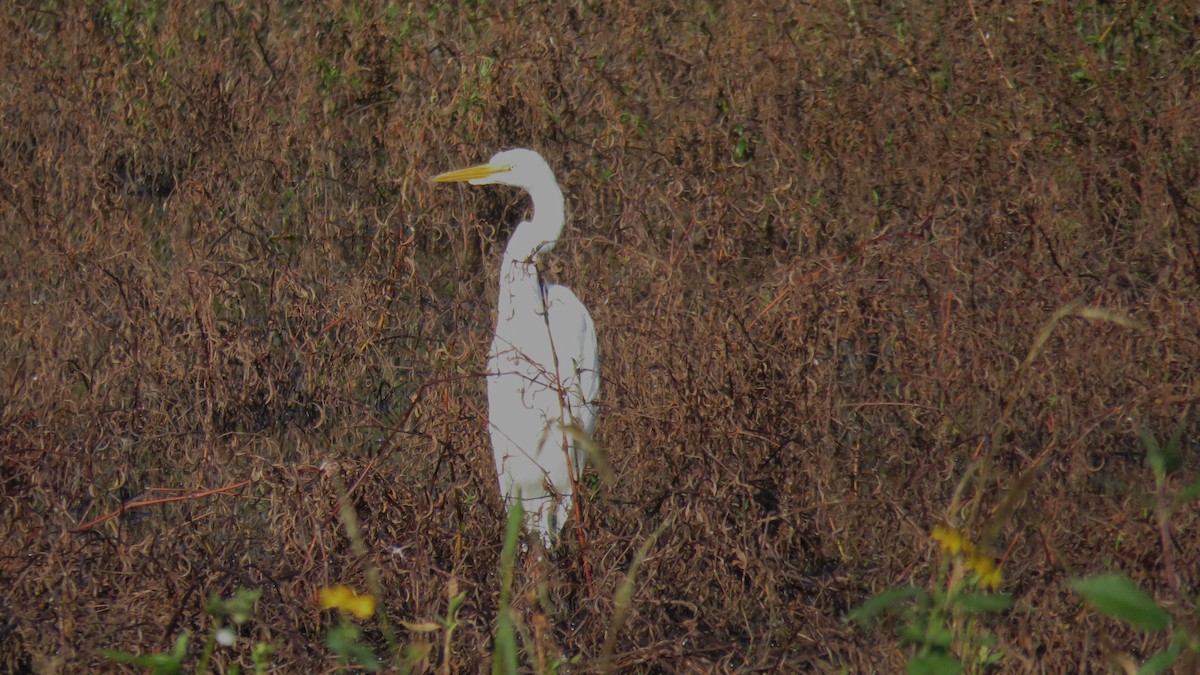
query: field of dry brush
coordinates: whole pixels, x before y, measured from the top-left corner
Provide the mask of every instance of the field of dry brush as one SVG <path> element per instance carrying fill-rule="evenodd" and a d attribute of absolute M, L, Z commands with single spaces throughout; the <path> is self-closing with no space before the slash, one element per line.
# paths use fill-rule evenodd
<path fill-rule="evenodd" d="M 408 648 L 415 669 L 474 673 L 490 668 L 499 602 L 505 516 L 491 457 L 483 376 L 493 323 L 499 251 L 528 204 L 514 189 L 434 187 L 427 178 L 517 145 L 538 149 L 555 168 L 568 200 L 568 229 L 543 274 L 574 288 L 597 322 L 604 380 L 597 435 L 614 475 L 585 474 L 584 518 L 548 562 L 517 564 L 514 599 L 524 669 L 573 672 L 899 672 L 914 649 L 890 626 L 847 623 L 846 612 L 892 586 L 936 587 L 942 557 L 930 534 L 939 524 L 958 528 L 997 561 L 1011 606 L 958 629 L 994 636 L 995 666 L 956 640 L 952 650 L 977 672 L 1098 672 L 1166 648 L 1171 632 L 1140 633 L 1087 607 L 1068 584 L 1075 577 L 1120 571 L 1194 628 L 1200 582 L 1200 511 L 1192 500 L 1162 520 L 1159 506 L 1200 474 L 1200 11 L 1190 2 L 754 2 L 750 3 L 548 2 L 59 2 L 9 2 L 0 12 L 0 556 L 0 671 L 82 673 L 121 667 L 97 651 L 166 652 L 186 630 L 192 664 L 213 621 L 205 602 L 247 588 L 262 593 L 240 640 L 273 644 L 272 672 L 334 672 L 325 633 L 341 619 L 317 606 L 319 589 L 341 583 L 363 590 L 373 569 L 389 626 L 363 620 L 361 641 L 399 670 L 388 643 Z M 1146 465 L 1143 433 L 1164 440 L 1178 432 L 1183 462 L 1160 485 Z M 251 667 L 247 649 L 218 648 L 212 668 Z M 453 633 L 423 625 L 445 619 L 451 591 L 464 594 Z M 345 499 L 361 530 L 354 534 L 338 506 Z"/>

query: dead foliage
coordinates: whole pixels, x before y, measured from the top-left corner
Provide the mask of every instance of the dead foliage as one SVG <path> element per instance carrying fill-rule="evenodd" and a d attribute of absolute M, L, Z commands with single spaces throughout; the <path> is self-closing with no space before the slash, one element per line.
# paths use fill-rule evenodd
<path fill-rule="evenodd" d="M 316 589 L 380 570 L 390 617 L 427 622 L 444 613 L 451 579 L 467 594 L 448 660 L 455 671 L 480 671 L 490 660 L 504 519 L 488 447 L 482 380 L 500 247 L 526 207 L 511 190 L 434 188 L 425 179 L 515 145 L 538 148 L 557 169 L 569 201 L 569 232 L 546 270 L 590 305 L 600 336 L 604 396 L 598 434 L 617 475 L 610 485 L 589 474 L 583 549 L 572 536 L 542 579 L 551 597 L 530 605 L 531 569 L 517 573 L 526 618 L 548 644 L 596 669 L 620 583 L 643 540 L 668 523 L 638 570 L 635 596 L 611 662 L 621 671 L 793 670 L 898 672 L 905 652 L 892 635 L 842 624 L 845 611 L 892 584 L 930 582 L 934 560 L 929 530 L 949 517 L 955 486 L 974 460 L 995 458 L 980 503 L 986 517 L 1018 474 L 1040 466 L 996 536 L 1014 609 L 989 623 L 1007 651 L 1005 670 L 1083 671 L 1103 668 L 1110 649 L 1145 656 L 1166 646 L 1085 612 L 1066 582 L 1074 575 L 1117 569 L 1188 614 L 1200 577 L 1199 513 L 1188 507 L 1175 517 L 1175 579 L 1166 574 L 1136 424 L 1164 436 L 1182 420 L 1189 451 L 1180 475 L 1195 480 L 1200 316 L 1199 14 L 1189 3 L 1146 3 L 754 3 L 745 7 L 650 3 L 179 4 L 120 0 L 105 3 L 6 4 L 0 164 L 0 581 L 0 669 L 76 673 L 110 666 L 95 649 L 166 650 L 180 631 L 205 632 L 204 599 L 242 587 L 263 591 L 251 636 L 280 645 L 273 662 L 283 673 L 332 670 Z M 1140 328 L 1067 317 L 1023 372 L 1035 336 L 1057 310 L 1074 301 L 1134 318 Z M 348 492 L 368 554 L 356 555 L 336 514 Z M 152 501 L 81 530 L 76 527 L 138 501 Z"/>

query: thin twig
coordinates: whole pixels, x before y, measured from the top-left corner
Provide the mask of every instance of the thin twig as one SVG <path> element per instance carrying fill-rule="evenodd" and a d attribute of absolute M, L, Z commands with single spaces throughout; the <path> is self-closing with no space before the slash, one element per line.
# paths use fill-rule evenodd
<path fill-rule="evenodd" d="M 114 511 L 73 528 L 71 532 L 79 532 L 87 529 L 137 508 L 173 502 L 199 499 L 218 494 L 225 494 L 254 482 L 253 480 L 245 480 L 235 484 L 180 496 L 126 503 Z"/>

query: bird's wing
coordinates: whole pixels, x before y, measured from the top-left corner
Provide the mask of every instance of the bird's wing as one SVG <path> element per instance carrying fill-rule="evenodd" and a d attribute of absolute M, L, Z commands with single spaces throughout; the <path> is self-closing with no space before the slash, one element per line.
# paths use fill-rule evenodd
<path fill-rule="evenodd" d="M 558 362 L 559 380 L 564 384 L 573 414 L 581 428 L 591 434 L 595 425 L 595 405 L 599 395 L 600 380 L 596 332 L 590 313 L 569 288 L 556 284 L 547 284 L 545 292 L 547 314 L 550 332 Z"/>

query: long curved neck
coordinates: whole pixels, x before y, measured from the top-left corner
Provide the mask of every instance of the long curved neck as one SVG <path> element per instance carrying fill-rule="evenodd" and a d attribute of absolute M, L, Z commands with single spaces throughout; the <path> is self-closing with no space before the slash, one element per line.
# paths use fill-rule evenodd
<path fill-rule="evenodd" d="M 536 263 L 541 254 L 551 250 L 563 230 L 565 218 L 565 201 L 561 191 L 556 184 L 549 184 L 530 191 L 533 204 L 533 218 L 519 224 L 511 236 L 505 250 L 501 266 L 498 305 L 498 317 L 501 324 L 518 314 L 544 314 L 544 303 Z"/>
<path fill-rule="evenodd" d="M 529 189 L 533 211 L 531 219 L 520 224 L 511 237 L 506 250 L 506 258 L 512 257 L 519 260 L 536 259 L 539 255 L 552 249 L 563 230 L 565 219 L 565 200 L 561 191 L 556 182 L 552 179 Z"/>

